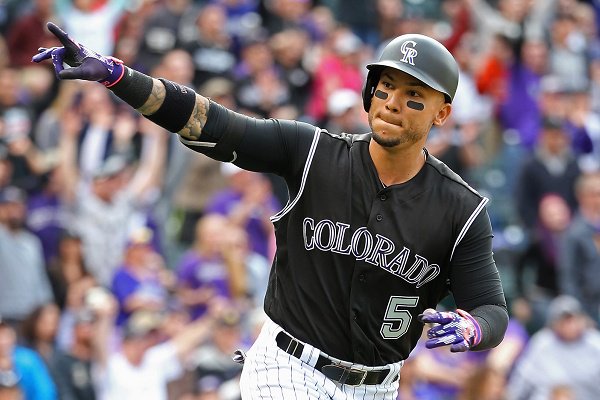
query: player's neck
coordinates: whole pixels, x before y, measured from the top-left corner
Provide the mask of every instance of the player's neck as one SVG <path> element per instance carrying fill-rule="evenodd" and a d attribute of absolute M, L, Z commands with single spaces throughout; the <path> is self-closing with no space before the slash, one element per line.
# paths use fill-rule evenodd
<path fill-rule="evenodd" d="M 377 145 L 370 145 L 370 153 L 379 177 L 384 186 L 389 186 L 406 182 L 413 178 L 421 169 L 425 163 L 425 153 L 423 149 L 419 147 L 415 147 L 399 152 L 394 152 Z"/>

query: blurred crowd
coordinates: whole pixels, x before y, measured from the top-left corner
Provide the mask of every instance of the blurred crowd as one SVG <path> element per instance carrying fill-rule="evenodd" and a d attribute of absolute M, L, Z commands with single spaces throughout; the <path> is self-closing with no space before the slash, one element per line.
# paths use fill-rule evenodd
<path fill-rule="evenodd" d="M 231 359 L 236 349 L 247 350 L 265 318 L 262 305 L 274 251 L 274 232 L 269 218 L 287 203 L 287 189 L 279 177 L 247 171 L 203 157 L 180 145 L 177 137 L 139 116 L 98 83 L 56 80 L 51 65 L 32 65 L 31 58 L 39 47 L 59 45 L 44 27 L 52 20 L 81 42 L 103 54 L 111 54 L 140 71 L 179 82 L 234 110 L 261 118 L 291 118 L 309 122 L 334 132 L 363 133 L 369 130 L 360 95 L 368 64 L 390 39 L 404 33 L 423 33 L 440 40 L 453 54 L 460 65 L 460 81 L 450 121 L 430 134 L 428 149 L 491 200 L 488 207 L 494 231 L 494 251 L 512 317 L 505 341 L 489 352 L 451 354 L 447 349 L 415 350 L 402 370 L 400 400 L 600 400 L 600 76 L 600 1 L 567 0 L 0 0 L 0 400 L 164 399 L 173 400 L 240 399 L 237 380 L 242 367 Z"/>

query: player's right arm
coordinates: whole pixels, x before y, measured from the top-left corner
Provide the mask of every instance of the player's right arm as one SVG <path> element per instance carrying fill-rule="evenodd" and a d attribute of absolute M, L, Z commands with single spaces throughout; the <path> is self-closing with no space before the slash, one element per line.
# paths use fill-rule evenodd
<path fill-rule="evenodd" d="M 36 62 L 51 59 L 59 79 L 77 79 L 99 81 L 148 119 L 170 131 L 178 133 L 185 146 L 221 161 L 233 162 L 244 169 L 261 172 L 272 172 L 289 178 L 300 174 L 316 135 L 316 128 L 308 124 L 293 121 L 263 120 L 248 117 L 234 112 L 196 93 L 192 89 L 164 79 L 156 79 L 127 67 L 119 60 L 101 55 L 76 42 L 56 25 L 48 22 L 48 28 L 62 43 L 63 47 L 41 48 L 31 61 Z M 71 66 L 65 69 L 64 64 Z"/>

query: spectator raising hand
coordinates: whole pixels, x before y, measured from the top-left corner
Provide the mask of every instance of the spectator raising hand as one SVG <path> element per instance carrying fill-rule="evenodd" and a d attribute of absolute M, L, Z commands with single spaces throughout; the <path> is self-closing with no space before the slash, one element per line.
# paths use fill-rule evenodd
<path fill-rule="evenodd" d="M 133 139 L 138 131 L 138 119 L 128 110 L 120 109 L 117 113 L 116 117 L 114 121 L 113 130 L 114 143 L 113 144 L 115 152 L 131 157 L 133 149 Z"/>
<path fill-rule="evenodd" d="M 87 177 L 84 173 L 84 167 L 79 165 L 78 158 L 85 157 L 86 138 L 82 136 L 80 128 L 86 126 L 85 117 L 91 110 L 91 101 L 97 95 L 88 94 L 88 98 L 82 100 L 81 106 L 66 112 L 64 120 L 64 134 L 61 138 L 61 166 L 64 175 L 63 190 L 74 217 L 72 229 L 80 236 L 83 244 L 85 261 L 91 274 L 102 284 L 109 285 L 115 269 L 121 261 L 128 235 L 127 228 L 136 221 L 146 221 L 150 215 L 143 207 L 153 200 L 150 195 L 160 182 L 160 173 L 165 157 L 164 135 L 157 131 L 156 126 L 148 121 L 138 127 L 142 136 L 142 147 L 139 164 L 134 168 L 130 163 L 130 157 L 111 150 L 110 156 L 100 161 L 100 165 L 94 167 Z M 98 151 L 93 145 L 104 136 L 107 129 L 115 130 L 121 143 L 128 142 L 136 130 L 137 122 L 132 116 L 121 113 L 115 122 L 114 106 L 104 96 L 97 96 L 99 115 L 90 117 L 88 126 L 93 127 L 83 131 L 85 137 L 91 131 L 92 138 L 88 149 Z M 78 151 L 79 143 L 82 143 L 82 148 Z"/>
<path fill-rule="evenodd" d="M 232 223 L 245 229 L 249 236 L 252 250 L 270 259 L 269 242 L 273 234 L 273 227 L 270 221 L 270 216 L 276 213 L 280 208 L 279 202 L 273 194 L 271 184 L 263 175 L 253 172 L 243 170 L 233 164 L 222 164 L 222 171 L 229 179 L 229 187 L 214 194 L 212 198 L 208 203 L 205 210 L 208 213 L 216 213 L 226 216 Z"/>

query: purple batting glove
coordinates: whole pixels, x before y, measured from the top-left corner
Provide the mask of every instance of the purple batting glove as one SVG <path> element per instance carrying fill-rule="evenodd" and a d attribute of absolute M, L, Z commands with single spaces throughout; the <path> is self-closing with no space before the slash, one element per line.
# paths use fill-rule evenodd
<path fill-rule="evenodd" d="M 121 60 L 108 56 L 103 56 L 89 49 L 70 38 L 69 35 L 56 25 L 50 22 L 47 23 L 48 30 L 56 36 L 63 45 L 63 47 L 39 48 L 37 54 L 33 56 L 32 61 L 37 63 L 50 58 L 52 61 L 56 74 L 59 79 L 78 79 L 94 81 L 98 81 L 108 87 L 110 87 L 117 83 L 123 76 L 125 69 Z M 67 64 L 72 68 L 65 69 L 63 63 Z"/>
<path fill-rule="evenodd" d="M 480 343 L 481 339 L 481 330 L 478 323 L 468 312 L 458 309 L 454 312 L 439 312 L 432 309 L 426 309 L 423 313 L 419 315 L 419 321 L 426 323 L 433 323 L 438 324 L 427 331 L 428 339 L 425 344 L 427 348 L 434 348 L 446 345 L 450 345 L 451 352 L 463 352 L 468 350 Z"/>

